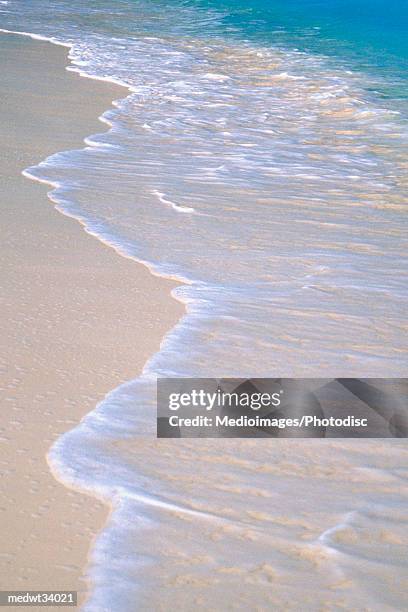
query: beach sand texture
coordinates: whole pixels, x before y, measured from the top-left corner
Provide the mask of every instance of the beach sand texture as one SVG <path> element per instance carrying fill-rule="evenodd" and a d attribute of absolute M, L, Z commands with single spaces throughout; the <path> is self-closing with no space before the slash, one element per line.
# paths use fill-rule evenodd
<path fill-rule="evenodd" d="M 1 127 L 2 159 L 1 188 L 1 257 L 3 305 L 1 321 L 3 342 L 1 400 L 2 405 L 0 458 L 1 482 L 1 544 L 0 565 L 1 589 L 78 589 L 81 601 L 87 589 L 83 571 L 91 541 L 106 519 L 107 509 L 94 499 L 68 489 L 54 479 L 46 460 L 47 451 L 58 436 L 71 428 L 110 390 L 121 382 L 136 375 L 150 354 L 157 350 L 163 335 L 177 320 L 184 309 L 168 295 L 174 283 L 152 276 L 144 267 L 122 257 L 84 232 L 78 222 L 59 213 L 46 199 L 47 186 L 24 178 L 21 174 L 23 169 L 58 151 L 82 147 L 84 136 L 106 130 L 97 118 L 115 99 L 126 95 L 126 89 L 106 83 L 97 83 L 64 70 L 68 62 L 66 49 L 14 35 L 0 36 L 2 114 Z"/>

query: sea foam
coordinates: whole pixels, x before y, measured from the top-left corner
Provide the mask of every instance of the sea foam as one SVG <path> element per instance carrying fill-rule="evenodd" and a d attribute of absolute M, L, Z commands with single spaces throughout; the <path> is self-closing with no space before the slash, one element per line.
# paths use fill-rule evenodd
<path fill-rule="evenodd" d="M 74 429 L 60 438 L 48 454 L 53 471 L 70 486 L 83 488 L 110 504 L 114 511 L 94 547 L 89 572 L 94 586 L 86 610 L 156 608 L 170 588 L 175 608 L 191 607 L 192 591 L 210 607 L 223 599 L 227 608 L 239 590 L 243 608 L 254 602 L 269 609 L 289 602 L 313 610 L 323 590 L 329 606 L 341 591 L 345 607 L 371 606 L 374 611 L 401 604 L 397 593 L 385 586 L 404 574 L 405 562 L 385 553 L 383 536 L 364 538 L 374 525 L 396 543 L 401 538 L 402 522 L 397 510 L 406 502 L 406 490 L 395 474 L 405 450 L 399 443 L 327 441 L 317 449 L 310 441 L 279 440 L 267 446 L 250 440 L 208 441 L 156 441 L 155 436 L 155 381 L 158 376 L 362 376 L 403 376 L 406 370 L 406 284 L 401 263 L 404 255 L 403 212 L 406 193 L 406 120 L 391 100 L 374 97 L 369 76 L 340 68 L 321 56 L 244 41 L 223 32 L 223 12 L 176 4 L 163 18 L 162 6 L 146 4 L 136 20 L 130 2 L 111 8 L 110 24 L 96 21 L 91 29 L 83 2 L 60 3 L 48 14 L 39 0 L 25 16 L 19 4 L 12 4 L 5 23 L 14 31 L 23 23 L 28 35 L 69 47 L 70 68 L 81 75 L 125 85 L 128 94 L 101 118 L 108 130 L 87 138 L 84 149 L 55 154 L 24 173 L 51 186 L 50 197 L 61 211 L 80 220 L 86 230 L 125 256 L 146 264 L 153 273 L 176 278 L 181 284 L 172 295 L 185 304 L 186 313 L 146 365 L 141 376 L 113 391 Z M 367 516 L 371 508 L 377 509 L 376 519 Z"/>

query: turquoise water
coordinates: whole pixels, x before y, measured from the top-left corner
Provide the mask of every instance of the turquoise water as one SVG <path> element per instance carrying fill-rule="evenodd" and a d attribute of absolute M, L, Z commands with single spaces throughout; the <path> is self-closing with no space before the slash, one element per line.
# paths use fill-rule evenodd
<path fill-rule="evenodd" d="M 278 45 L 290 49 L 298 49 L 305 52 L 323 54 L 339 64 L 350 69 L 365 70 L 372 76 L 376 83 L 373 88 L 376 93 L 386 97 L 406 99 L 408 92 L 407 84 L 408 72 L 408 2 L 396 0 L 326 0 L 273 0 L 227 1 L 197 1 L 197 6 L 214 8 L 225 13 L 222 20 L 225 35 L 240 37 L 265 44 Z M 387 82 L 377 80 L 379 76 L 389 80 Z"/>
<path fill-rule="evenodd" d="M 93 235 L 160 274 L 180 279 L 174 297 L 186 305 L 186 315 L 168 334 L 140 377 L 115 390 L 74 430 L 60 439 L 50 457 L 64 480 L 112 502 L 117 509 L 95 547 L 91 574 L 95 587 L 88 610 L 108 610 L 159 609 L 169 592 L 180 609 L 207 609 L 220 599 L 232 607 L 244 574 L 254 578 L 247 590 L 259 599 L 261 608 L 286 609 L 289 599 L 294 610 L 335 606 L 340 586 L 345 609 L 400 610 L 408 605 L 395 585 L 407 567 L 403 556 L 387 543 L 400 541 L 400 512 L 406 492 L 398 475 L 401 452 L 385 442 L 363 445 L 331 442 L 324 450 L 327 472 L 308 443 L 281 440 L 279 447 L 252 445 L 242 440 L 227 445 L 223 453 L 213 440 L 195 444 L 155 441 L 155 382 L 157 375 L 225 377 L 401 377 L 406 374 L 408 246 L 406 228 L 408 141 L 404 72 L 407 59 L 403 7 L 391 2 L 211 2 L 14 0 L 0 4 L 0 26 L 69 45 L 72 71 L 125 84 L 124 97 L 104 114 L 100 134 L 87 137 L 84 149 L 57 153 L 25 172 L 27 176 L 52 185 L 51 199 L 66 213 L 81 220 Z M 171 563 L 186 557 L 196 559 L 197 575 L 178 578 L 190 587 L 177 591 Z M 271 600 L 265 564 L 275 577 L 275 600 Z M 205 531 L 210 554 L 196 537 Z M 196 585 L 197 601 L 191 599 L 191 584 Z M 211 580 L 218 570 L 224 579 Z M 303 508 L 297 502 L 302 490 Z"/>
<path fill-rule="evenodd" d="M 373 80 L 372 87 L 377 94 L 392 98 L 407 98 L 406 80 L 408 75 L 408 2 L 396 0 L 272 0 L 202 0 L 147 1 L 127 0 L 108 2 L 100 0 L 89 5 L 73 3 L 71 12 L 66 12 L 64 2 L 45 3 L 42 18 L 42 28 L 53 27 L 53 16 L 71 23 L 90 31 L 102 28 L 113 36 L 127 34 L 157 34 L 205 36 L 217 35 L 290 49 L 297 49 L 308 53 L 321 54 L 350 69 L 364 70 L 371 74 Z M 14 22 L 10 14 L 16 12 L 15 26 L 34 22 L 24 12 L 28 3 L 23 0 L 3 2 L 4 11 L 8 13 L 5 19 L 10 25 Z M 31 3 L 39 8 L 44 4 L 40 0 Z"/>
<path fill-rule="evenodd" d="M 202 2 L 198 5 L 214 7 L 226 11 L 224 22 L 226 30 L 230 27 L 237 28 L 242 35 L 271 44 L 281 43 L 308 52 L 317 52 L 329 55 L 355 66 L 364 67 L 372 71 L 383 70 L 402 77 L 406 76 L 408 53 L 408 3 L 397 0 L 275 0 L 252 0 L 245 2 L 232 0 L 221 2 Z"/>

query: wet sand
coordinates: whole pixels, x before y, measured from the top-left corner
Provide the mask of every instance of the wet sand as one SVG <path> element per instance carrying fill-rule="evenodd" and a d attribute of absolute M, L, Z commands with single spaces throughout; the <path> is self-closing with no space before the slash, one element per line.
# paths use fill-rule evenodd
<path fill-rule="evenodd" d="M 0 34 L 2 112 L 1 125 L 2 160 L 1 169 L 1 251 L 3 310 L 1 321 L 2 353 L 1 418 L 0 429 L 1 517 L 0 572 L 2 589 L 77 589 L 83 602 L 87 587 L 84 571 L 92 539 L 105 522 L 108 510 L 94 499 L 66 488 L 52 476 L 46 458 L 47 451 L 58 436 L 73 427 L 109 391 L 121 382 L 136 376 L 149 356 L 158 349 L 161 338 L 177 321 L 184 308 L 169 296 L 174 283 L 153 276 L 143 266 L 122 257 L 86 233 L 78 222 L 57 212 L 46 196 L 47 186 L 29 180 L 21 175 L 23 169 L 58 151 L 81 147 L 84 137 L 107 129 L 97 118 L 114 100 L 127 95 L 125 88 L 82 78 L 63 69 L 68 64 L 67 49 L 16 35 Z"/>

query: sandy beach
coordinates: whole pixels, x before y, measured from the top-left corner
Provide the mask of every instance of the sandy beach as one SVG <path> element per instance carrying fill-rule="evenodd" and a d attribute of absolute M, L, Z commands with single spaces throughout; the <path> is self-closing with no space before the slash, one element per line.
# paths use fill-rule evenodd
<path fill-rule="evenodd" d="M 47 451 L 58 436 L 73 427 L 109 391 L 121 382 L 136 376 L 149 356 L 158 349 L 161 338 L 183 313 L 182 306 L 169 296 L 174 283 L 153 276 L 143 266 L 122 257 L 86 233 L 78 222 L 59 213 L 47 199 L 47 186 L 29 180 L 21 175 L 23 169 L 58 151 L 83 147 L 83 137 L 107 129 L 96 119 L 116 99 L 127 95 L 124 88 L 83 78 L 64 69 L 67 64 L 67 49 L 15 35 L 0 34 L 3 100 L 1 128 L 2 151 L 1 254 L 3 306 L 2 333 L 4 349 L 1 366 L 3 371 L 1 441 L 1 519 L 2 527 L 0 563 L 1 589 L 75 589 L 83 602 L 87 587 L 84 571 L 92 539 L 106 519 L 107 509 L 94 499 L 66 488 L 51 474 L 46 458 Z"/>
<path fill-rule="evenodd" d="M 407 508 L 408 502 L 407 260 L 408 246 L 406 227 L 408 118 L 406 99 L 407 13 L 401 3 L 359 1 L 355 11 L 339 0 L 322 3 L 298 0 L 289 3 L 105 1 L 0 0 L 2 192 L 1 220 L 2 320 L 0 456 L 0 590 L 77 590 L 82 612 L 184 611 L 389 612 L 408 609 Z M 275 391 L 264 404 L 260 391 Z M 176 437 L 160 439 L 160 429 L 170 432 Z"/>

